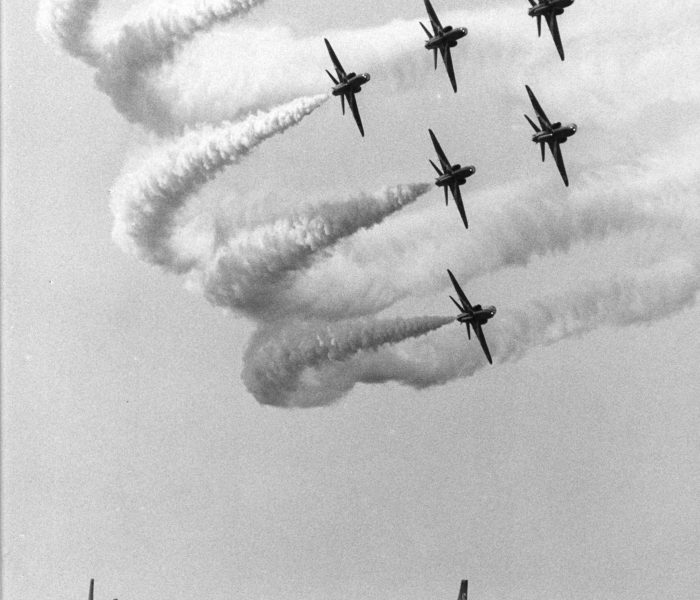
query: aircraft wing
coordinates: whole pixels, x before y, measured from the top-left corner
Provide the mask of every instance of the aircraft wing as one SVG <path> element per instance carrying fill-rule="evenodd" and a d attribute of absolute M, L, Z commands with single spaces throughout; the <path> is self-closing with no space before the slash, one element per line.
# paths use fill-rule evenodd
<path fill-rule="evenodd" d="M 488 347 L 485 338 L 481 324 L 475 320 L 472 324 L 475 333 L 486 356 L 489 363 L 492 364 L 492 358 Z"/>
<path fill-rule="evenodd" d="M 94 598 L 94 579 L 91 579 L 90 581 L 89 594 L 89 600 L 93 600 Z"/>
<path fill-rule="evenodd" d="M 354 93 L 351 92 L 347 94 L 347 98 L 351 111 L 360 131 L 361 134 L 364 138 L 364 131 L 358 107 Z"/>
<path fill-rule="evenodd" d="M 560 144 L 555 141 L 549 144 L 550 148 L 559 171 L 566 186 L 568 187 L 569 183 L 561 151 Z"/>
<path fill-rule="evenodd" d="M 440 161 L 441 165 L 445 171 L 451 170 L 451 165 L 440 145 L 435 135 L 431 129 L 429 129 L 429 133 L 433 143 L 436 152 Z"/>
<path fill-rule="evenodd" d="M 564 52 L 558 26 L 557 18 L 555 14 L 549 13 L 546 17 L 547 24 L 554 41 L 556 47 L 559 55 L 562 61 L 564 60 Z"/>
<path fill-rule="evenodd" d="M 424 2 L 435 36 L 442 30 L 442 26 L 437 15 L 434 10 L 430 1 L 431 0 L 424 0 Z"/>
<path fill-rule="evenodd" d="M 457 93 L 457 87 L 454 69 L 451 55 L 451 51 L 449 46 L 445 46 L 440 48 L 441 55 L 444 63 L 454 92 Z"/>
<path fill-rule="evenodd" d="M 333 63 L 336 71 L 339 77 L 345 77 L 346 73 L 341 64 L 328 40 L 324 37 L 324 41 L 327 47 L 328 52 Z"/>
<path fill-rule="evenodd" d="M 528 85 L 525 86 L 538 119 L 540 123 L 543 128 L 551 128 L 551 123 L 547 117 L 539 103 L 534 94 Z"/>
<path fill-rule="evenodd" d="M 464 207 L 460 189 L 459 185 L 453 184 L 451 187 L 452 194 L 458 209 L 463 222 L 466 228 L 468 228 L 468 223 Z"/>
<path fill-rule="evenodd" d="M 473 312 L 473 308 L 460 286 L 456 279 L 452 273 L 448 268 L 447 270 L 449 275 L 455 289 L 459 297 L 463 304 L 462 308 L 467 310 L 469 312 Z"/>

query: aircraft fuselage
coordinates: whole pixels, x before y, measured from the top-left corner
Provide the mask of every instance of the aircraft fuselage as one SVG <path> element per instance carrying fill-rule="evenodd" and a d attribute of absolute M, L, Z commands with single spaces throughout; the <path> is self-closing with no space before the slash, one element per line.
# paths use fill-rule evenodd
<path fill-rule="evenodd" d="M 473 313 L 461 313 L 457 318 L 458 322 L 466 324 L 476 322 L 482 325 L 488 322 L 496 313 L 496 307 L 492 306 L 482 306 L 477 304 L 473 308 Z"/>
<path fill-rule="evenodd" d="M 467 34 L 467 28 L 462 27 L 458 28 L 452 28 L 450 25 L 444 28 L 443 33 L 436 35 L 425 42 L 425 48 L 430 50 L 437 49 L 446 46 L 451 47 L 455 47 L 459 39 L 464 38 Z"/>
<path fill-rule="evenodd" d="M 565 8 L 571 6 L 575 0 L 544 0 L 536 6 L 529 9 L 528 13 L 531 17 L 544 16 L 548 14 L 560 15 L 563 14 Z"/>
<path fill-rule="evenodd" d="M 348 93 L 356 94 L 360 92 L 362 86 L 370 80 L 370 73 L 365 73 L 361 74 L 349 73 L 344 81 L 342 81 L 333 87 L 332 91 L 332 95 L 337 96 L 344 95 Z"/>
<path fill-rule="evenodd" d="M 534 134 L 532 137 L 532 141 L 536 143 L 555 141 L 561 144 L 566 142 L 567 139 L 576 133 L 578 127 L 574 123 L 563 125 L 555 123 L 551 131 L 544 130 Z"/>
<path fill-rule="evenodd" d="M 435 180 L 436 186 L 441 187 L 449 186 L 453 183 L 457 183 L 459 185 L 463 185 L 466 181 L 466 179 L 475 173 L 475 166 L 462 166 L 458 164 L 455 164 L 450 171 L 446 172 Z"/>

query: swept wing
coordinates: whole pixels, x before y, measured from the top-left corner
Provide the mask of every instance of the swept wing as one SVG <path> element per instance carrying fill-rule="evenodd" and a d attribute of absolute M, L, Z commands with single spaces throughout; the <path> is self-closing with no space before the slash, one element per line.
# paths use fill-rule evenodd
<path fill-rule="evenodd" d="M 354 118 L 357 124 L 361 134 L 364 138 L 364 131 L 358 107 L 354 92 L 348 92 L 347 97 L 348 103 Z"/>
<path fill-rule="evenodd" d="M 451 171 L 451 165 L 440 145 L 435 135 L 431 129 L 429 129 L 429 133 L 434 146 L 436 152 L 440 161 L 441 165 L 445 171 Z"/>
<path fill-rule="evenodd" d="M 551 129 L 551 123 L 540 105 L 534 94 L 528 85 L 525 86 L 538 119 L 543 129 Z"/>
<path fill-rule="evenodd" d="M 451 55 L 451 51 L 449 46 L 444 46 L 440 48 L 441 55 L 444 63 L 454 92 L 457 92 L 457 87 L 455 73 Z"/>
<path fill-rule="evenodd" d="M 488 347 L 485 338 L 481 325 L 478 321 L 474 321 L 472 324 L 476 335 L 486 356 L 489 363 L 492 364 L 492 358 Z"/>
<path fill-rule="evenodd" d="M 443 29 L 438 17 L 429 0 L 423 0 L 434 32 L 434 35 L 438 35 Z"/>
<path fill-rule="evenodd" d="M 327 47 L 328 52 L 333 63 L 337 74 L 340 79 L 346 78 L 346 73 L 341 64 L 328 40 L 324 37 L 324 41 Z"/>
<path fill-rule="evenodd" d="M 452 193 L 454 199 L 465 227 L 468 228 L 468 223 L 462 199 L 460 187 L 455 183 L 450 186 Z"/>
<path fill-rule="evenodd" d="M 473 313 L 473 308 L 456 279 L 452 273 L 448 268 L 447 270 L 450 278 L 463 306 L 460 308 L 465 312 Z"/>
<path fill-rule="evenodd" d="M 565 59 L 563 47 L 559 31 L 557 19 L 556 15 L 552 13 L 548 13 L 546 17 L 546 21 L 553 39 L 559 55 L 562 61 Z"/>
<path fill-rule="evenodd" d="M 557 141 L 549 142 L 549 146 L 559 171 L 566 186 L 570 184 L 569 183 L 564 163 L 560 145 Z"/>

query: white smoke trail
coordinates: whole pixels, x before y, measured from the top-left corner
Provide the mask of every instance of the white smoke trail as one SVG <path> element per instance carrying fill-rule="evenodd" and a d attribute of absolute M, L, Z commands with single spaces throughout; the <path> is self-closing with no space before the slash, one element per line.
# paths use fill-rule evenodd
<path fill-rule="evenodd" d="M 425 316 L 408 319 L 360 320 L 325 325 L 304 323 L 280 329 L 280 324 L 261 328 L 254 336 L 246 351 L 243 379 L 250 392 L 262 403 L 288 407 L 297 406 L 312 406 L 321 404 L 318 399 L 309 393 L 310 388 L 301 381 L 305 371 L 323 364 L 332 364 L 345 361 L 359 352 L 374 350 L 386 344 L 394 344 L 407 339 L 424 335 L 454 321 L 454 317 Z"/>
<path fill-rule="evenodd" d="M 444 23 L 468 26 L 469 34 L 453 52 L 459 86 L 476 106 L 491 99 L 495 93 L 525 100 L 522 83 L 537 80 L 537 89 L 547 89 L 552 104 L 574 106 L 579 119 L 587 121 L 606 117 L 608 127 L 625 127 L 648 107 L 666 100 L 686 101 L 700 98 L 700 81 L 686 76 L 699 57 L 695 40 L 700 36 L 700 24 L 690 19 L 679 22 L 676 14 L 698 13 L 694 0 L 683 0 L 674 6 L 680 13 L 659 10 L 658 5 L 620 2 L 593 1 L 572 8 L 562 21 L 568 58 L 566 67 L 577 72 L 576 86 L 561 85 L 561 70 L 551 68 L 556 52 L 550 38 L 538 40 L 534 23 L 521 6 L 502 6 L 477 10 L 454 11 L 440 15 Z M 414 19 L 397 19 L 384 25 L 353 30 L 343 29 L 327 31 L 313 38 L 300 37 L 285 26 L 222 28 L 186 46 L 177 62 L 167 66 L 153 84 L 172 99 L 173 118 L 183 123 L 230 117 L 226 107 L 248 108 L 286 101 L 294 96 L 318 93 L 329 84 L 323 71 L 330 63 L 320 37 L 329 37 L 344 66 L 373 74 L 373 86 L 383 85 L 396 89 L 433 87 L 446 90 L 450 89 L 441 66 L 434 74 L 431 55 L 423 49 L 424 36 L 417 23 L 426 17 L 418 4 Z M 620 44 L 620 32 L 632 29 L 646 45 Z M 591 16 L 605 13 L 605 18 L 591 27 Z M 225 68 L 235 62 L 237 69 Z M 261 46 L 271 51 L 258 52 Z"/>
<path fill-rule="evenodd" d="M 152 88 L 153 70 L 174 59 L 174 52 L 197 35 L 245 14 L 265 0 L 189 0 L 182 2 L 155 2 L 146 7 L 138 6 L 130 11 L 124 20 L 106 27 L 95 27 L 93 20 L 99 6 L 99 0 L 41 0 L 37 17 L 37 30 L 45 39 L 58 45 L 70 54 L 97 68 L 95 77 L 98 87 L 111 97 L 116 109 L 130 121 L 143 123 L 161 133 L 176 129 L 178 124 L 172 120 L 167 97 Z M 229 116 L 238 116 L 242 111 L 234 110 Z M 249 111 L 257 108 L 249 105 Z"/>
<path fill-rule="evenodd" d="M 567 252 L 576 243 L 597 241 L 616 233 L 626 233 L 646 228 L 667 228 L 671 232 L 691 218 L 681 207 L 691 206 L 697 196 L 700 173 L 691 158 L 697 142 L 680 144 L 682 154 L 666 149 L 663 160 L 652 160 L 652 156 L 640 159 L 635 167 L 605 169 L 595 176 L 589 176 L 579 190 L 573 190 L 565 200 L 550 196 L 545 186 L 534 188 L 531 183 L 519 181 L 466 197 L 473 224 L 468 235 L 445 236 L 446 220 L 428 219 L 421 213 L 405 215 L 392 226 L 373 236 L 365 236 L 342 253 L 337 253 L 299 279 L 287 296 L 306 306 L 309 313 L 328 318 L 376 313 L 409 296 L 428 295 L 446 285 L 443 271 L 434 266 L 451 264 L 462 282 L 510 266 L 524 266 L 536 257 Z"/>
<path fill-rule="evenodd" d="M 287 316 L 297 312 L 313 317 L 304 303 L 300 305 L 282 293 L 289 285 L 291 273 L 306 268 L 322 251 L 360 230 L 374 226 L 390 215 L 411 203 L 431 188 L 432 184 L 412 184 L 387 188 L 372 196 L 364 196 L 339 203 L 325 203 L 296 216 L 291 216 L 240 234 L 221 247 L 209 265 L 204 276 L 203 288 L 206 296 L 212 303 L 259 316 L 274 315 L 283 310 Z"/>
<path fill-rule="evenodd" d="M 226 167 L 237 162 L 263 141 L 297 124 L 327 100 L 327 94 L 308 98 L 301 98 L 265 113 L 260 112 L 239 123 L 225 123 L 217 127 L 206 126 L 188 132 L 180 138 L 157 148 L 138 170 L 125 172 L 111 189 L 111 204 L 115 219 L 113 236 L 120 245 L 146 261 L 179 272 L 184 272 L 194 267 L 195 258 L 183 255 L 170 243 L 178 214 L 191 196 Z"/>
<path fill-rule="evenodd" d="M 631 275 L 618 275 L 607 280 L 587 282 L 563 294 L 534 300 L 521 309 L 499 310 L 497 317 L 483 328 L 496 363 L 516 360 L 533 347 L 549 345 L 569 337 L 579 335 L 602 326 L 619 327 L 647 323 L 670 317 L 695 303 L 700 286 L 700 267 L 696 256 L 677 256 Z M 297 358 L 292 338 L 286 339 L 277 346 L 269 340 L 258 347 L 255 340 L 246 357 L 243 380 L 259 402 L 287 406 L 321 406 L 333 403 L 352 389 L 356 383 L 379 384 L 391 381 L 421 389 L 442 384 L 457 378 L 470 376 L 488 364 L 476 340 L 468 341 L 464 328 L 455 326 L 448 332 L 427 337 L 411 351 L 398 347 L 381 348 L 375 352 L 347 356 L 345 362 L 317 361 L 308 364 L 314 371 L 301 378 L 299 363 L 295 362 L 288 368 L 288 355 Z"/>
<path fill-rule="evenodd" d="M 685 214 L 669 198 L 682 206 L 696 198 L 698 171 L 695 163 L 644 165 L 637 172 L 616 168 L 585 179 L 560 202 L 548 199 L 541 190 L 525 198 L 518 184 L 473 198 L 480 225 L 465 236 L 446 236 L 442 221 L 413 213 L 396 220 L 396 231 L 376 236 L 365 230 L 425 192 L 425 186 L 400 187 L 384 195 L 318 207 L 218 242 L 201 253 L 178 241 L 183 228 L 179 219 L 192 196 L 226 166 L 237 162 L 261 142 L 295 124 L 325 101 L 327 95 L 296 99 L 281 107 L 274 104 L 328 88 L 322 71 L 329 61 L 325 49 L 275 26 L 212 31 L 213 26 L 245 13 L 260 2 L 210 0 L 138 11 L 110 31 L 94 29 L 95 0 L 56 0 L 40 5 L 39 28 L 71 54 L 98 68 L 97 82 L 127 118 L 162 132 L 194 124 L 180 139 L 161 145 L 139 168 L 120 177 L 112 191 L 112 207 L 116 217 L 114 235 L 120 245 L 147 261 L 177 272 L 196 271 L 193 276 L 211 302 L 264 319 L 246 354 L 244 381 L 260 402 L 284 406 L 314 406 L 333 402 L 358 382 L 398 381 L 421 388 L 474 372 L 484 362 L 477 347 L 465 353 L 463 337 L 443 331 L 405 348 L 387 348 L 391 344 L 435 330 L 453 319 L 432 316 L 405 320 L 346 320 L 347 316 L 371 315 L 409 295 L 426 294 L 438 287 L 434 266 L 460 256 L 455 272 L 467 278 L 531 260 L 533 256 L 569 250 L 571 244 L 646 227 L 677 229 Z M 629 6 L 601 4 L 591 0 L 588 10 L 605 10 L 606 20 L 591 31 L 583 19 L 568 32 L 567 49 L 579 58 L 575 66 L 578 86 L 560 85 L 560 73 L 545 68 L 545 54 L 533 41 L 531 24 L 512 8 L 447 15 L 446 19 L 480 32 L 466 41 L 469 58 L 457 70 L 471 74 L 474 65 L 487 65 L 499 78 L 470 78 L 471 101 L 522 95 L 522 77 L 533 70 L 550 90 L 552 102 L 576 101 L 576 115 L 617 134 L 606 137 L 622 148 L 630 143 L 629 126 L 662 101 L 695 102 L 700 98 L 700 83 L 677 75 L 686 74 L 694 56 L 697 23 L 679 25 L 668 13 L 644 4 L 633 16 L 636 34 L 650 41 L 641 50 L 638 44 L 621 51 L 616 34 L 621 22 L 629 23 Z M 566 295 L 534 303 L 527 311 L 502 311 L 487 330 L 496 361 L 514 359 L 531 346 L 550 343 L 602 324 L 625 325 L 676 311 L 694 301 L 698 285 L 697 256 L 670 261 L 645 273 L 589 285 Z M 330 35 L 344 61 L 396 86 L 413 86 L 431 70 L 429 55 L 420 48 L 421 33 L 414 21 L 396 21 L 385 26 Z M 206 126 L 249 110 L 272 107 L 267 113 L 258 113 L 240 122 Z M 515 18 L 527 24 L 527 32 L 502 24 Z M 676 9 L 692 9 L 690 0 L 682 0 Z M 218 230 L 233 231 L 233 225 L 217 223 Z M 297 316 L 312 320 L 283 325 Z M 357 232 L 351 243 L 335 244 Z M 679 64 L 668 64 L 667 56 L 675 56 Z"/>
<path fill-rule="evenodd" d="M 99 5 L 99 0 L 40 0 L 37 18 L 37 28 L 41 36 L 48 42 L 56 45 L 74 57 L 82 60 L 95 67 L 101 54 L 92 39 L 92 21 Z"/>

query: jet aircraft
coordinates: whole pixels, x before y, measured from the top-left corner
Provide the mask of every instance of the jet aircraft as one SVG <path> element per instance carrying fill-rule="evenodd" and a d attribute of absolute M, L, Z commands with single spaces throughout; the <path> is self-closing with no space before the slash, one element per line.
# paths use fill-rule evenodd
<path fill-rule="evenodd" d="M 571 136 L 575 134 L 577 130 L 576 124 L 572 123 L 563 126 L 561 122 L 551 123 L 544 112 L 529 86 L 525 85 L 526 89 L 531 101 L 541 127 L 539 127 L 526 115 L 524 115 L 527 120 L 535 131 L 535 133 L 532 137 L 532 141 L 540 144 L 542 159 L 544 163 L 545 157 L 545 143 L 548 145 L 561 175 L 566 186 L 570 185 L 569 183 L 564 164 L 560 146 Z"/>
<path fill-rule="evenodd" d="M 429 129 L 430 136 L 442 167 L 442 172 L 435 164 L 432 160 L 428 160 L 439 176 L 435 181 L 435 185 L 444 189 L 446 206 L 448 203 L 448 188 L 451 192 L 465 227 L 468 228 L 468 223 L 463 204 L 460 188 L 466 181 L 467 178 L 474 174 L 476 170 L 474 166 L 462 166 L 459 164 L 452 165 L 444 153 L 433 131 Z"/>
<path fill-rule="evenodd" d="M 357 124 L 361 134 L 364 138 L 364 131 L 355 95 L 361 91 L 361 87 L 370 80 L 370 73 L 357 74 L 353 72 L 346 73 L 336 55 L 331 45 L 328 40 L 324 38 L 327 49 L 334 66 L 337 75 L 337 79 L 327 70 L 325 70 L 334 84 L 332 92 L 333 96 L 340 96 L 343 115 L 345 112 L 345 100 L 347 100 L 354 118 Z"/>
<path fill-rule="evenodd" d="M 451 26 L 442 26 L 429 0 L 424 0 L 425 5 L 433 31 L 432 34 L 421 21 L 419 23 L 429 39 L 425 42 L 425 48 L 433 51 L 434 57 L 434 67 L 437 68 L 437 56 L 439 50 L 454 92 L 457 93 L 457 87 L 451 53 L 451 48 L 457 46 L 458 40 L 467 35 L 467 29 L 463 27 L 455 28 Z"/>
<path fill-rule="evenodd" d="M 485 306 L 483 307 L 479 304 L 472 306 L 449 268 L 447 271 L 455 289 L 460 299 L 461 304 L 450 295 L 450 298 L 460 311 L 457 320 L 461 323 L 466 324 L 469 339 L 471 339 L 471 327 L 478 339 L 489 363 L 492 364 L 492 358 L 486 342 L 482 327 L 496 314 L 496 308 L 493 306 Z M 460 600 L 462 590 L 466 593 L 466 583 L 464 580 L 460 592 Z"/>
<path fill-rule="evenodd" d="M 538 36 L 541 36 L 541 20 L 544 16 L 562 62 L 565 58 L 557 21 L 557 16 L 562 15 L 565 9 L 573 4 L 574 0 L 529 0 L 531 7 L 528 11 L 529 16 L 537 18 Z"/>

